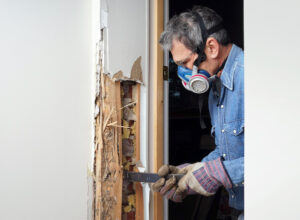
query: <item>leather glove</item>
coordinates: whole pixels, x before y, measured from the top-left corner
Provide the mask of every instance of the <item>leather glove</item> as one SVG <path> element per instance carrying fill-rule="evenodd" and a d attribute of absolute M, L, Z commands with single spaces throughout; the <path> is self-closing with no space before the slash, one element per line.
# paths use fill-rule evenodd
<path fill-rule="evenodd" d="M 178 181 L 178 186 L 175 193 L 179 195 L 183 194 L 184 195 L 191 189 L 196 192 L 200 194 L 205 196 L 209 196 L 214 195 L 220 186 L 223 185 L 227 188 L 232 188 L 232 183 L 223 165 L 221 158 L 212 161 L 204 162 L 199 162 L 185 167 L 180 171 L 186 174 Z"/>
<path fill-rule="evenodd" d="M 185 193 L 181 193 L 179 196 L 176 192 L 177 188 L 177 182 L 175 177 L 173 177 L 167 180 L 163 177 L 169 174 L 183 174 L 187 171 L 181 169 L 189 165 L 189 164 L 186 163 L 179 166 L 165 165 L 159 168 L 158 173 L 158 175 L 162 177 L 157 181 L 151 185 L 151 189 L 155 192 L 160 192 L 160 194 L 171 200 L 175 202 L 181 202 L 185 198 L 187 194 L 192 194 L 195 192 L 189 191 Z"/>

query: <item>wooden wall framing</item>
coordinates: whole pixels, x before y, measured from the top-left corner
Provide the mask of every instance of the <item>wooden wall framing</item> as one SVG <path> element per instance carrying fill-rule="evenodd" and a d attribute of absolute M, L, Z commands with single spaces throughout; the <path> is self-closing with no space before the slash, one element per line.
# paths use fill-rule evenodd
<path fill-rule="evenodd" d="M 96 147 L 95 154 L 95 167 L 94 171 L 95 181 L 95 207 L 94 220 L 100 220 L 109 219 L 114 220 L 127 219 L 125 220 L 134 219 L 143 220 L 144 216 L 143 195 L 142 187 L 140 183 L 134 183 L 123 180 L 123 170 L 134 171 L 138 171 L 135 167 L 136 161 L 140 160 L 140 84 L 133 81 L 127 81 L 123 82 L 111 80 L 109 76 L 102 73 L 100 81 L 100 94 L 96 100 L 96 105 L 99 107 L 100 111 L 96 118 L 95 129 L 95 143 Z"/>
<path fill-rule="evenodd" d="M 96 119 L 96 123 L 95 142 L 96 146 L 95 153 L 95 200 L 95 220 L 114 220 L 121 219 L 122 203 L 122 181 L 123 177 L 122 168 L 122 132 L 120 127 L 121 123 L 121 103 L 120 82 L 113 82 L 109 77 L 104 74 L 101 74 L 101 83 L 100 94 L 96 100 L 96 105 L 98 105 L 100 112 Z"/>
<path fill-rule="evenodd" d="M 160 166 L 163 165 L 163 139 L 164 135 L 163 128 L 163 82 L 163 51 L 160 47 L 159 42 L 160 34 L 162 33 L 164 24 L 163 22 L 164 0 L 155 0 L 154 3 L 154 38 L 153 36 L 154 44 L 154 79 L 153 83 L 154 89 L 154 104 L 153 108 L 154 124 L 153 132 L 154 136 L 154 171 L 157 172 Z M 154 220 L 163 220 L 163 197 L 158 193 L 154 193 Z"/>
<path fill-rule="evenodd" d="M 140 141 L 140 85 L 133 81 L 124 81 L 121 83 L 122 99 L 122 110 L 123 114 L 122 118 L 123 124 L 122 144 L 123 150 L 123 170 L 130 171 L 134 171 L 138 172 L 138 169 L 136 167 L 136 162 L 140 160 L 140 147 L 139 149 Z M 122 219 L 126 220 L 143 219 L 143 193 L 141 184 L 136 182 L 131 182 L 127 180 L 123 180 L 122 203 L 123 208 L 122 213 Z"/>
<path fill-rule="evenodd" d="M 118 111 L 121 107 L 121 83 L 114 81 L 101 72 L 100 96 L 96 100 L 96 104 L 99 108 L 100 112 L 96 119 L 95 146 L 95 167 L 94 171 L 95 179 L 95 200 L 94 205 L 95 215 L 95 220 L 112 219 L 122 219 L 122 187 L 123 183 L 122 166 L 122 111 Z M 154 22 L 153 41 L 153 54 L 151 58 L 154 62 L 150 69 L 153 69 L 153 93 L 148 95 L 153 95 L 154 104 L 150 106 L 150 113 L 153 117 L 153 129 L 152 127 L 153 140 L 154 158 L 154 162 L 153 171 L 156 172 L 163 163 L 163 98 L 163 51 L 159 45 L 159 37 L 163 29 L 163 0 L 153 0 L 154 9 L 151 15 Z M 136 219 L 143 220 L 144 211 L 143 208 L 143 191 L 141 185 L 135 183 L 136 197 Z M 154 208 L 153 212 L 154 220 L 163 220 L 163 198 L 159 193 L 154 193 Z M 139 161 L 139 145 L 140 132 L 139 116 L 139 100 L 136 109 L 137 114 L 136 133 L 136 160 Z M 108 159 L 112 163 L 108 166 L 106 162 Z M 140 85 L 138 85 L 138 95 L 140 95 Z"/>
<path fill-rule="evenodd" d="M 136 161 L 139 161 L 140 159 L 140 94 L 141 96 L 140 84 L 137 84 L 136 89 L 137 90 L 136 95 L 137 100 L 136 109 L 137 122 L 136 123 Z M 136 220 L 143 220 L 144 218 L 144 206 L 143 193 L 143 189 L 141 183 L 135 183 L 136 195 Z M 137 169 L 134 171 L 138 171 Z"/>

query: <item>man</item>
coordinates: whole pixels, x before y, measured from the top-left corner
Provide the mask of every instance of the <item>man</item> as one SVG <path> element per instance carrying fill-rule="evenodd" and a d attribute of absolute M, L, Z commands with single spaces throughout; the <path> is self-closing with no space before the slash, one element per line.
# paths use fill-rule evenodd
<path fill-rule="evenodd" d="M 193 164 L 184 164 L 177 167 L 165 165 L 159 169 L 159 175 L 163 177 L 169 173 L 180 173 L 185 174 L 177 183 L 175 178 L 167 180 L 162 178 L 152 185 L 152 189 L 159 192 L 175 202 L 180 202 L 183 198 L 189 194 L 198 193 L 205 196 L 215 195 L 219 187 L 224 186 L 229 194 L 229 205 L 234 208 L 243 211 L 244 207 L 244 55 L 242 49 L 231 43 L 227 32 L 222 25 L 222 18 L 209 8 L 203 7 L 196 7 L 191 11 L 182 13 L 178 16 L 174 16 L 168 23 L 166 30 L 161 34 L 160 43 L 163 48 L 170 51 L 174 61 L 178 66 L 178 75 L 182 81 L 184 87 L 193 92 L 200 94 L 206 91 L 210 87 L 208 104 L 211 118 L 212 129 L 211 132 L 215 139 L 216 148 L 200 162 Z M 243 220 L 243 212 L 238 218 Z"/>

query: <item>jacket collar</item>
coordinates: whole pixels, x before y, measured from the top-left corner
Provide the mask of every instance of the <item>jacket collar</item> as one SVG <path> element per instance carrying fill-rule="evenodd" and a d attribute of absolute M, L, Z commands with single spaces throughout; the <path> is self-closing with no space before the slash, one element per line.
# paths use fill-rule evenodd
<path fill-rule="evenodd" d="M 220 78 L 221 78 L 222 84 L 226 87 L 231 90 L 233 90 L 233 80 L 234 74 L 237 64 L 237 58 L 240 53 L 242 50 L 234 44 L 233 44 L 228 57 L 225 65 Z"/>

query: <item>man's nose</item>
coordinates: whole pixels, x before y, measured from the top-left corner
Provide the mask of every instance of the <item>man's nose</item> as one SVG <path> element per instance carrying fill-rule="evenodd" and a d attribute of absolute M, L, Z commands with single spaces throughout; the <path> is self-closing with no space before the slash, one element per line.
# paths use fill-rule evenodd
<path fill-rule="evenodd" d="M 193 64 L 194 63 L 190 62 L 186 64 L 184 64 L 185 69 L 186 68 L 192 70 L 193 66 Z"/>
<path fill-rule="evenodd" d="M 192 70 L 193 69 L 193 65 L 198 56 L 196 53 L 195 55 L 193 55 L 189 61 L 190 62 L 185 63 L 184 66 L 184 67 L 189 69 Z"/>

